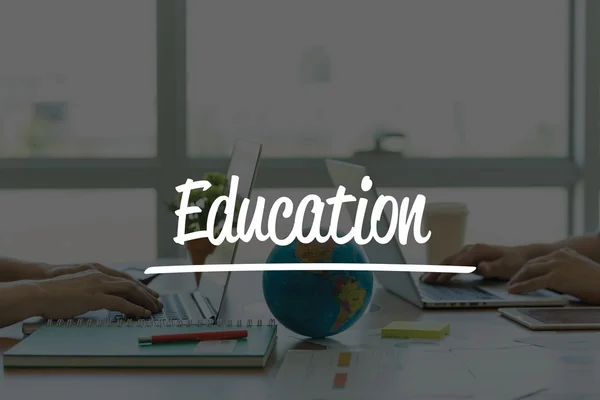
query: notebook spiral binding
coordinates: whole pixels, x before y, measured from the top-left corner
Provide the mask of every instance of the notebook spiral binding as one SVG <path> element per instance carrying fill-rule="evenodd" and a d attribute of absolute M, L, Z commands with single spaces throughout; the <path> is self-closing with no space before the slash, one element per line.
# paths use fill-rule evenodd
<path fill-rule="evenodd" d="M 196 321 L 179 319 L 151 320 L 141 320 L 129 319 L 125 320 L 121 319 L 116 321 L 112 319 L 93 320 L 89 319 L 70 319 L 66 320 L 61 319 L 57 320 L 48 320 L 45 326 L 52 327 L 115 327 L 171 327 L 192 326 L 215 327 L 250 327 L 254 326 L 254 322 L 251 318 L 245 321 L 238 319 L 234 324 L 233 320 L 224 320 L 220 319 L 216 321 L 212 319 L 205 319 Z M 266 325 L 270 327 L 276 327 L 277 323 L 275 319 L 270 319 Z M 259 327 L 263 327 L 263 320 L 257 320 L 255 326 Z"/>

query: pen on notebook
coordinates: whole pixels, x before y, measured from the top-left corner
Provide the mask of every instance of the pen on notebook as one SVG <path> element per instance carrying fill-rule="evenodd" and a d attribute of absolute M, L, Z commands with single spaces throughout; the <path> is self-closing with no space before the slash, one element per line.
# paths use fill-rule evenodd
<path fill-rule="evenodd" d="M 248 334 L 247 330 L 233 330 L 231 331 L 203 332 L 193 333 L 175 334 L 159 335 L 147 337 L 142 337 L 138 338 L 138 344 L 148 344 L 169 343 L 178 342 L 201 341 L 228 340 L 247 338 Z"/>

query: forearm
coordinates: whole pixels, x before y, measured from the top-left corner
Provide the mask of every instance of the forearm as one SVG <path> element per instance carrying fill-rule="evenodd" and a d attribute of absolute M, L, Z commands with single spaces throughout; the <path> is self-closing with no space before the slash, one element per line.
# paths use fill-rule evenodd
<path fill-rule="evenodd" d="M 6 327 L 22 321 L 28 318 L 36 316 L 40 313 L 39 306 L 43 302 L 39 300 L 40 291 L 34 282 L 28 281 L 11 283 L 0 283 L 0 328 Z"/>
<path fill-rule="evenodd" d="M 577 236 L 553 243 L 547 244 L 533 244 L 519 247 L 526 253 L 529 259 L 540 257 L 563 248 L 570 248 L 583 255 L 597 262 L 600 262 L 600 236 L 597 234 L 591 234 L 583 236 Z"/>
<path fill-rule="evenodd" d="M 0 257 L 0 282 L 11 282 L 21 280 L 30 280 L 45 279 L 45 273 L 43 265 L 39 263 L 29 262 L 13 259 Z"/>

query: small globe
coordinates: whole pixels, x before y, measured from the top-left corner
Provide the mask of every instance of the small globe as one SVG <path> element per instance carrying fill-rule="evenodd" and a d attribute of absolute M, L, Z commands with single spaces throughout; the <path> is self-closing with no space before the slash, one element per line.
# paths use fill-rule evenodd
<path fill-rule="evenodd" d="M 263 291 L 267 305 L 275 318 L 288 329 L 300 335 L 315 338 L 321 338 L 338 334 L 356 323 L 366 310 L 372 297 L 373 285 L 373 274 L 369 271 L 264 271 L 263 276 Z M 368 259 L 362 248 L 353 242 L 338 246 L 333 240 L 323 243 L 316 242 L 304 244 L 297 240 L 289 245 L 273 247 L 266 263 L 367 263 Z"/>

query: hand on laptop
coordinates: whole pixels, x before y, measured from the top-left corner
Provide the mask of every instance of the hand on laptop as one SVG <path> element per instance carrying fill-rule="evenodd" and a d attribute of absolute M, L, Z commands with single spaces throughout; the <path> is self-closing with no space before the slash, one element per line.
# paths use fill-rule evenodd
<path fill-rule="evenodd" d="M 486 278 L 491 278 L 508 280 L 523 267 L 529 259 L 528 253 L 524 247 L 518 247 L 498 246 L 483 244 L 467 245 L 458 252 L 448 257 L 442 261 L 441 265 L 451 265 L 474 266 L 476 267 L 475 273 Z M 432 284 L 443 284 L 449 282 L 455 274 L 431 273 L 427 273 L 422 276 L 421 281 Z"/>
<path fill-rule="evenodd" d="M 128 280 L 137 284 L 144 290 L 154 297 L 159 297 L 158 293 L 132 277 L 128 274 L 102 265 L 97 263 L 87 263 L 83 264 L 63 265 L 44 265 L 45 279 L 58 277 L 64 275 L 73 274 L 86 271 L 97 271 L 109 276 Z"/>
<path fill-rule="evenodd" d="M 566 248 L 551 253 L 547 255 L 530 260 L 521 268 L 509 282 L 509 292 L 517 294 L 543 289 L 548 289 L 574 296 L 586 303 L 600 305 L 600 264 L 582 255 L 571 249 Z"/>
<path fill-rule="evenodd" d="M 156 297 L 148 292 L 144 287 L 130 279 L 105 274 L 96 269 L 90 269 L 72 274 L 63 274 L 47 280 L 31 281 L 34 288 L 26 301 L 33 302 L 37 305 L 36 315 L 51 319 L 68 319 L 92 311 L 107 309 L 113 311 L 118 311 L 133 317 L 146 317 L 161 310 L 162 306 Z"/>

